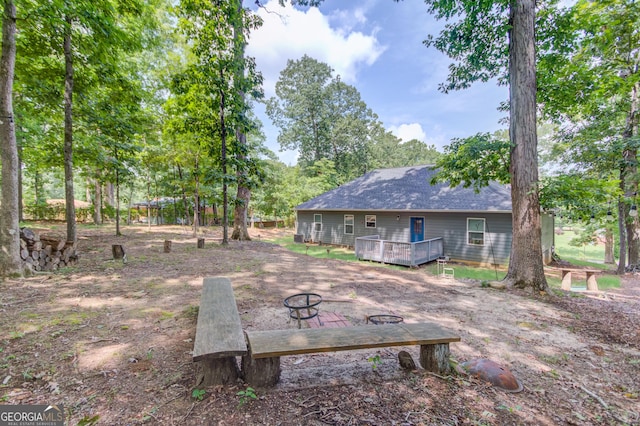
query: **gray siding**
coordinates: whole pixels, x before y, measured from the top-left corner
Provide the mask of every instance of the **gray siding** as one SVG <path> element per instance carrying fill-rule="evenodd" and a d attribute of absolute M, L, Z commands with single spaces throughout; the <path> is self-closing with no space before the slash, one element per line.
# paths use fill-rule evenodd
<path fill-rule="evenodd" d="M 445 214 L 436 214 L 427 216 L 425 238 L 443 237 L 444 243 L 444 255 L 449 257 L 453 260 L 489 265 L 497 264 L 505 266 L 508 262 L 512 239 L 511 215 L 506 213 L 489 214 L 485 213 L 449 213 Z M 485 219 L 485 236 L 483 245 L 472 245 L 467 242 L 467 218 L 480 218 Z"/>
<path fill-rule="evenodd" d="M 297 233 L 304 235 L 304 239 L 329 244 L 355 246 L 355 238 L 365 236 L 378 235 L 380 239 L 401 242 L 410 242 L 410 217 L 423 217 L 425 221 L 425 239 L 444 237 L 444 254 L 454 260 L 485 264 L 507 264 L 511 246 L 511 215 L 507 213 L 380 213 L 358 211 L 354 212 L 322 212 L 322 231 L 316 235 L 312 232 L 315 211 L 297 211 Z M 486 220 L 485 243 L 481 246 L 467 244 L 467 218 L 482 218 Z M 354 235 L 344 235 L 344 214 L 354 214 Z M 365 216 L 369 214 L 376 214 L 377 228 L 365 228 Z"/>
<path fill-rule="evenodd" d="M 542 237 L 542 248 L 543 260 L 546 265 L 552 261 L 552 255 L 554 248 L 555 242 L 554 217 L 550 214 L 544 213 L 541 215 Z"/>
<path fill-rule="evenodd" d="M 313 233 L 313 225 L 314 215 L 320 213 L 307 211 L 297 211 L 297 224 L 296 233 L 304 235 L 305 240 L 330 244 L 350 246 L 355 246 L 355 238 L 363 236 L 374 235 L 379 235 L 381 239 L 405 242 L 410 241 L 409 228 L 401 221 L 397 220 L 397 214 L 384 213 L 358 212 L 322 212 L 322 229 L 320 233 Z M 352 235 L 344 233 L 344 215 L 354 214 L 354 231 Z M 365 228 L 365 216 L 371 214 L 376 214 L 376 228 Z M 408 218 L 406 221 L 408 225 Z"/>

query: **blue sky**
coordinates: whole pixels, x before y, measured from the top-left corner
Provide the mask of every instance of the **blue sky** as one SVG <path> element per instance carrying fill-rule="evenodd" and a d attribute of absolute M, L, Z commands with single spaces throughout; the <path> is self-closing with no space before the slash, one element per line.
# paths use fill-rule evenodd
<path fill-rule="evenodd" d="M 438 91 L 438 85 L 445 81 L 450 59 L 433 48 L 426 48 L 423 43 L 429 34 L 437 35 L 445 23 L 436 20 L 429 15 L 425 4 L 419 0 L 405 0 L 397 3 L 392 0 L 327 0 L 318 8 L 295 9 L 290 6 L 280 7 L 277 0 L 262 1 L 265 7 L 257 11 L 264 20 L 263 27 L 252 33 L 246 53 L 255 58 L 258 69 L 263 73 L 266 98 L 274 96 L 274 87 L 288 59 L 297 60 L 305 54 L 331 66 L 344 82 L 353 86 L 359 91 L 363 100 L 377 115 L 386 128 L 405 141 L 415 138 L 436 146 L 439 151 L 453 138 L 470 136 L 478 132 L 491 132 L 506 127 L 498 121 L 506 115 L 496 110 L 500 102 L 508 99 L 508 89 L 495 83 L 477 83 L 468 89 L 447 94 Z M 296 163 L 297 154 L 291 151 L 281 152 L 277 140 L 278 130 L 264 113 L 264 108 L 257 104 L 256 111 L 264 126 L 268 147 L 279 155 L 282 161 L 291 165 Z"/>

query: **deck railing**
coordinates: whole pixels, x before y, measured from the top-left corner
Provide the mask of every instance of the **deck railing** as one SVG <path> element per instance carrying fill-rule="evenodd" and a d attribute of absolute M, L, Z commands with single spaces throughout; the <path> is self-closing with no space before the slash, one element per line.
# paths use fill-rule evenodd
<path fill-rule="evenodd" d="M 386 240 L 381 240 L 378 235 L 355 238 L 355 250 L 356 258 L 360 260 L 370 260 L 385 263 L 402 265 L 407 266 L 415 266 L 432 261 L 443 255 L 443 237 L 411 243 L 407 242 L 398 242 Z"/>

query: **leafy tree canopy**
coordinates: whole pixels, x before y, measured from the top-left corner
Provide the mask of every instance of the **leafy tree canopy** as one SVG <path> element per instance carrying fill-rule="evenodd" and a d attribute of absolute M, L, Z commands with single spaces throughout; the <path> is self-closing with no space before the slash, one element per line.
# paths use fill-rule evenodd
<path fill-rule="evenodd" d="M 304 167 L 322 159 L 328 159 L 334 162 L 337 170 L 343 181 L 364 173 L 367 169 L 369 161 L 369 153 L 368 148 L 377 118 L 361 99 L 358 91 L 353 87 L 342 82 L 339 76 L 332 77 L 332 70 L 330 66 L 306 55 L 297 61 L 289 60 L 276 85 L 276 97 L 271 98 L 267 103 L 266 113 L 280 129 L 278 140 L 282 149 L 298 149 L 300 156 L 299 160 Z"/>
<path fill-rule="evenodd" d="M 460 139 L 454 139 L 445 149 L 444 154 L 437 160 L 435 165 L 438 171 L 432 178 L 431 183 L 449 182 L 451 186 L 463 185 L 465 187 L 473 187 L 477 192 L 481 188 L 488 185 L 491 180 L 506 184 L 510 182 L 509 166 L 510 150 L 510 144 L 504 132 L 497 132 L 493 134 L 479 133 L 471 137 Z"/>

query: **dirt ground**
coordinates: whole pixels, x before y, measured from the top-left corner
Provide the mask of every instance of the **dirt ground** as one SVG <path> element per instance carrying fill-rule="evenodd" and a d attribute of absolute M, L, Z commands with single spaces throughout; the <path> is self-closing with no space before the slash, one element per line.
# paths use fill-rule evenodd
<path fill-rule="evenodd" d="M 198 249 L 190 229 L 178 227 L 126 227 L 121 237 L 114 237 L 114 228 L 79 230 L 80 259 L 77 266 L 0 284 L 0 404 L 64 404 L 68 424 L 130 425 L 143 424 L 184 425 L 516 425 L 607 425 L 640 424 L 640 281 L 634 276 L 625 277 L 623 289 L 595 294 L 553 292 L 553 296 L 484 288 L 477 282 L 433 277 L 430 267 L 397 271 L 369 262 L 344 262 L 295 254 L 263 240 L 276 231 L 252 230 L 253 241 L 219 245 L 220 228 L 204 230 L 205 249 Z M 366 315 L 390 313 L 402 316 L 406 322 L 433 321 L 460 334 L 461 342 L 451 344 L 452 357 L 459 362 L 486 357 L 511 370 L 524 386 L 522 393 L 508 393 L 474 377 L 455 374 L 443 377 L 419 370 L 404 372 L 398 365 L 397 354 L 402 348 L 418 359 L 417 347 L 391 348 L 283 357 L 281 382 L 273 389 L 255 389 L 255 395 L 240 382 L 233 386 L 197 388 L 197 368 L 191 357 L 202 280 L 210 275 L 231 277 L 244 329 L 294 328 L 282 303 L 287 295 L 310 290 L 323 295 L 322 311 L 343 314 L 353 325 L 364 323 Z M 124 244 L 128 262 L 111 260 L 111 244 Z M 172 253 L 163 253 L 163 242 L 172 240 Z M 45 234 L 64 233 L 62 226 Z M 203 391 L 198 399 L 193 397 L 194 389 Z"/>

